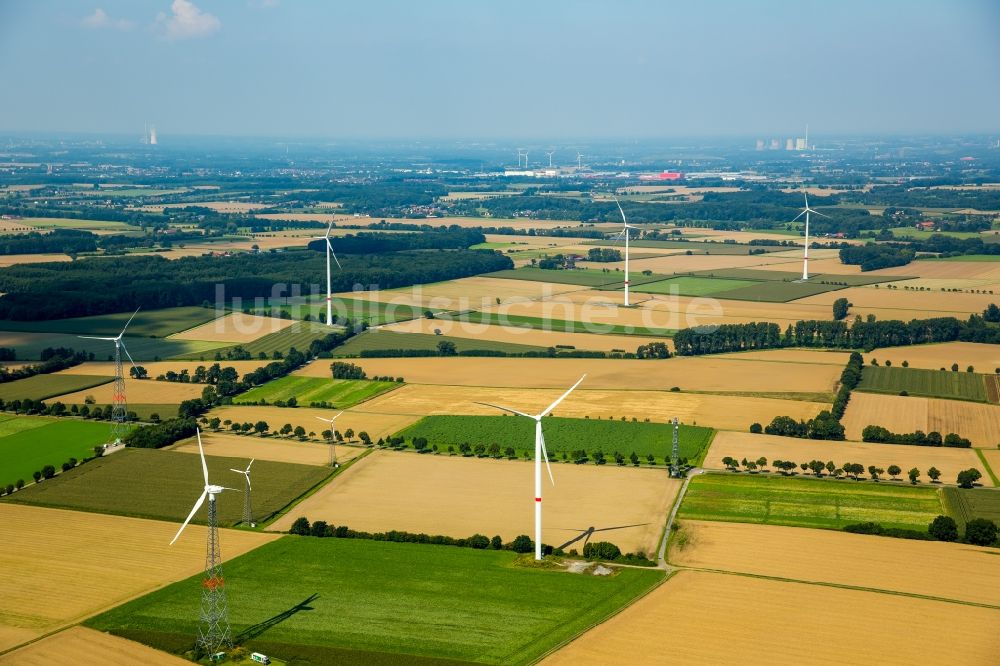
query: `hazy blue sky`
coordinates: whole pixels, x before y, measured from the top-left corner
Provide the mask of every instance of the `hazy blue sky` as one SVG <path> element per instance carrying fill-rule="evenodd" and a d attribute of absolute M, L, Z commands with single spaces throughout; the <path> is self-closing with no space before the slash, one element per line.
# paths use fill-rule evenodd
<path fill-rule="evenodd" d="M 161 133 L 341 137 L 406 137 L 617 138 L 692 135 L 790 135 L 809 123 L 814 134 L 1000 131 L 1000 4 L 997 0 L 661 1 L 497 1 L 145 0 L 0 0 L 0 131 L 140 132 L 145 119 L 155 123 Z"/>

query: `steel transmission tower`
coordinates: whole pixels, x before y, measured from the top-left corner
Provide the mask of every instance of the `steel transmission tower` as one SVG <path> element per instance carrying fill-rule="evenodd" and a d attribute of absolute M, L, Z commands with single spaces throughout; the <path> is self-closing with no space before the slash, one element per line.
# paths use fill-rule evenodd
<path fill-rule="evenodd" d="M 115 349 L 115 384 L 114 388 L 111 421 L 111 440 L 113 444 L 120 444 L 122 439 L 127 433 L 127 405 L 125 384 L 122 365 L 120 340 L 116 340 Z"/>
<path fill-rule="evenodd" d="M 251 492 L 249 488 L 249 482 L 245 494 L 243 514 L 243 523 L 255 528 L 255 524 L 253 520 L 251 496 Z"/>
<path fill-rule="evenodd" d="M 212 655 L 224 647 L 232 647 L 232 635 L 228 615 L 228 609 L 224 578 L 222 573 L 215 496 L 210 493 L 208 511 L 208 525 L 209 529 L 207 547 L 205 574 L 203 583 L 198 644 L 208 655 Z M 245 505 L 249 507 L 249 493 Z"/>

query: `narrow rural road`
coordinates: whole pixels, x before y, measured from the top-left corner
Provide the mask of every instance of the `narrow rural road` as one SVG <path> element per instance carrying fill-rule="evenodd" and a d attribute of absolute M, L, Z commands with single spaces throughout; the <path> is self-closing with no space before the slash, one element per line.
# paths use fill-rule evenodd
<path fill-rule="evenodd" d="M 665 557 L 668 540 L 671 533 L 673 524 L 686 492 L 690 481 L 692 477 L 705 473 L 705 470 L 701 468 L 695 468 L 689 471 L 685 479 L 671 510 L 661 543 L 658 555 L 657 564 L 658 568 L 664 569 L 668 569 Z"/>

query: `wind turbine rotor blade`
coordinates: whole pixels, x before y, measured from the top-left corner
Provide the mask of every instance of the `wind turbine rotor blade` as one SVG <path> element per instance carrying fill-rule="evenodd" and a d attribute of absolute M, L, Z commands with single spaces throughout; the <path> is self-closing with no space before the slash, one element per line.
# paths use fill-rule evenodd
<path fill-rule="evenodd" d="M 803 211 L 799 213 L 796 217 L 791 220 L 791 222 L 794 222 L 801 218 L 802 216 L 806 214 L 807 211 L 803 210 Z"/>
<path fill-rule="evenodd" d="M 235 473 L 243 474 L 245 473 L 244 470 L 234 469 L 235 468 L 230 468 L 230 471 L 237 472 Z"/>
<path fill-rule="evenodd" d="M 193 517 L 201 507 L 207 495 L 207 488 L 200 496 L 194 505 L 194 507 L 181 526 L 170 544 L 171 546 L 175 542 Z"/>
<path fill-rule="evenodd" d="M 550 480 L 553 486 L 555 485 L 547 451 L 545 444 L 544 435 L 539 424 L 539 432 L 541 448 Z"/>
<path fill-rule="evenodd" d="M 332 422 L 332 419 L 326 419 L 322 417 L 316 416 L 317 419 L 325 423 L 329 423 Z"/>
<path fill-rule="evenodd" d="M 120 338 L 123 336 L 126 329 L 138 312 L 140 308 L 137 308 L 137 309 L 129 319 L 126 323 L 121 332 L 117 337 Z"/>
<path fill-rule="evenodd" d="M 252 458 L 246 470 L 248 473 L 250 469 L 250 468 L 255 460 L 255 458 Z"/>
<path fill-rule="evenodd" d="M 340 270 L 343 270 L 341 265 L 334 251 L 333 250 L 332 245 L 328 237 L 326 237 L 326 241 L 329 251 L 335 262 Z"/>
<path fill-rule="evenodd" d="M 539 418 L 548 415 L 559 404 L 585 379 L 586 375 L 585 373 L 580 379 L 561 396 L 554 402 L 543 412 L 539 416 Z"/>
<path fill-rule="evenodd" d="M 221 488 L 223 490 L 228 490 L 238 492 L 243 492 L 238 489 L 226 487 L 218 487 Z"/>
<path fill-rule="evenodd" d="M 832 219 L 829 215 L 810 209 L 812 213 L 812 214 L 816 215 L 830 219 Z"/>
<path fill-rule="evenodd" d="M 342 411 L 330 419 L 330 421 L 331 423 L 345 413 L 346 412 Z"/>
<path fill-rule="evenodd" d="M 617 197 L 613 195 L 613 198 L 619 210 L 624 224 L 627 226 L 627 220 L 619 201 L 618 201 Z"/>
<path fill-rule="evenodd" d="M 332 231 L 332 228 L 333 222 L 331 221 L 328 226 L 327 232 L 326 233 L 324 237 L 328 239 Z"/>
<path fill-rule="evenodd" d="M 505 407 L 489 403 L 481 402 L 476 402 L 474 403 L 498 409 L 512 413 L 518 415 L 533 419 L 537 417 L 535 417 L 529 414 Z"/>
<path fill-rule="evenodd" d="M 125 352 L 127 356 L 133 367 L 137 369 L 137 367 L 135 363 L 127 349 L 123 341 L 120 340 L 119 343 L 121 347 Z"/>
<path fill-rule="evenodd" d="M 206 488 L 209 484 L 209 480 L 206 460 L 204 455 L 202 442 L 200 436 L 200 429 L 196 427 L 196 432 L 199 448 L 200 456 L 204 479 L 205 484 Z"/>
<path fill-rule="evenodd" d="M 85 336 L 77 336 L 78 338 L 83 339 L 87 339 L 107 341 L 114 341 L 118 338 L 112 337 L 107 337 Z"/>
<path fill-rule="evenodd" d="M 805 206 L 807 209 L 809 208 L 807 192 L 803 192 L 804 196 Z"/>

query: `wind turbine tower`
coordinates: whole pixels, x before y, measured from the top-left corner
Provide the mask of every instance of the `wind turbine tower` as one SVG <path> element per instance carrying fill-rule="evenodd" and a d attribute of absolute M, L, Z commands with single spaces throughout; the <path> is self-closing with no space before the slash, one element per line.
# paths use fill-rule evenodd
<path fill-rule="evenodd" d="M 215 653 L 223 646 L 232 647 L 232 634 L 228 616 L 228 604 L 221 564 L 222 560 L 219 540 L 216 501 L 216 496 L 224 491 L 233 489 L 210 484 L 199 430 L 196 429 L 204 481 L 204 490 L 170 544 L 175 542 L 193 517 L 201 507 L 207 497 L 209 501 L 208 510 L 208 535 L 204 577 L 202 587 L 199 634 L 197 643 L 209 656 Z"/>
<path fill-rule="evenodd" d="M 342 267 L 333 251 L 330 236 L 332 229 L 333 222 L 331 220 L 325 235 L 321 237 L 314 237 L 314 240 L 324 240 L 326 247 L 326 273 L 327 283 L 326 306 L 327 313 L 326 318 L 326 322 L 328 326 L 333 326 L 332 301 L 332 293 L 331 262 L 330 264 L 331 254 L 338 267 L 342 271 Z"/>
<path fill-rule="evenodd" d="M 805 207 L 800 214 L 793 219 L 792 222 L 796 221 L 805 214 L 805 240 L 803 266 L 803 272 L 802 281 L 807 281 L 809 277 L 808 263 L 809 257 L 808 253 L 810 242 L 809 230 L 810 218 L 810 214 L 816 214 L 822 217 L 830 217 L 809 207 L 807 193 L 804 193 L 805 203 Z"/>
<path fill-rule="evenodd" d="M 679 477 L 679 422 L 677 417 L 674 417 L 673 422 L 673 435 L 671 461 L 671 477 Z"/>
<path fill-rule="evenodd" d="M 526 165 L 526 155 L 523 155 L 524 151 L 523 149 L 517 149 L 518 168 L 520 168 L 522 164 L 521 161 L 522 157 L 525 157 L 525 167 Z"/>
<path fill-rule="evenodd" d="M 156 128 L 155 125 L 151 125 L 149 131 L 149 145 L 156 145 L 158 144 Z"/>
<path fill-rule="evenodd" d="M 578 152 L 577 157 L 578 165 L 578 169 L 582 169 L 582 157 L 583 157 L 582 153 Z"/>
<path fill-rule="evenodd" d="M 242 522 L 251 527 L 257 526 L 253 520 L 251 497 L 250 467 L 254 461 L 252 458 L 246 469 L 242 470 L 230 468 L 231 471 L 244 475 L 245 479 L 245 496 Z"/>
<path fill-rule="evenodd" d="M 118 336 L 112 337 L 78 336 L 78 338 L 108 341 L 113 341 L 115 345 L 115 385 L 113 393 L 113 399 L 110 438 L 112 444 L 116 445 L 120 444 L 122 439 L 127 432 L 127 427 L 126 423 L 128 415 L 126 393 L 121 354 L 123 349 L 133 367 L 137 367 L 125 346 L 122 338 L 128 326 L 139 310 L 137 309 L 129 319 Z"/>
<path fill-rule="evenodd" d="M 549 164 L 548 165 L 550 169 L 554 167 L 553 166 L 552 158 L 554 154 L 554 151 L 549 151 L 551 152 L 546 152 L 547 155 L 549 160 Z"/>
<path fill-rule="evenodd" d="M 542 491 L 541 462 L 543 457 L 553 486 L 554 481 L 545 446 L 541 419 L 551 413 L 584 379 L 587 375 L 583 375 L 580 379 L 561 396 L 538 415 L 532 415 L 505 407 L 488 403 L 476 403 L 505 411 L 515 415 L 533 419 L 535 423 L 535 495 L 534 499 L 535 511 L 535 560 L 542 560 Z"/>
<path fill-rule="evenodd" d="M 336 456 L 335 443 L 337 434 L 337 430 L 333 425 L 334 421 L 341 416 L 344 412 L 342 411 L 330 419 L 317 416 L 316 418 L 321 421 L 330 425 L 331 435 L 330 447 L 328 465 L 332 467 L 338 466 Z"/>
<path fill-rule="evenodd" d="M 629 243 L 630 237 L 629 230 L 638 228 L 628 224 L 622 208 L 616 196 L 614 198 L 615 202 L 619 209 L 623 222 L 623 229 L 618 235 L 619 237 L 623 236 L 625 241 L 625 264 L 624 268 L 625 274 L 625 286 L 624 307 L 630 307 L 630 290 L 629 267 Z"/>

